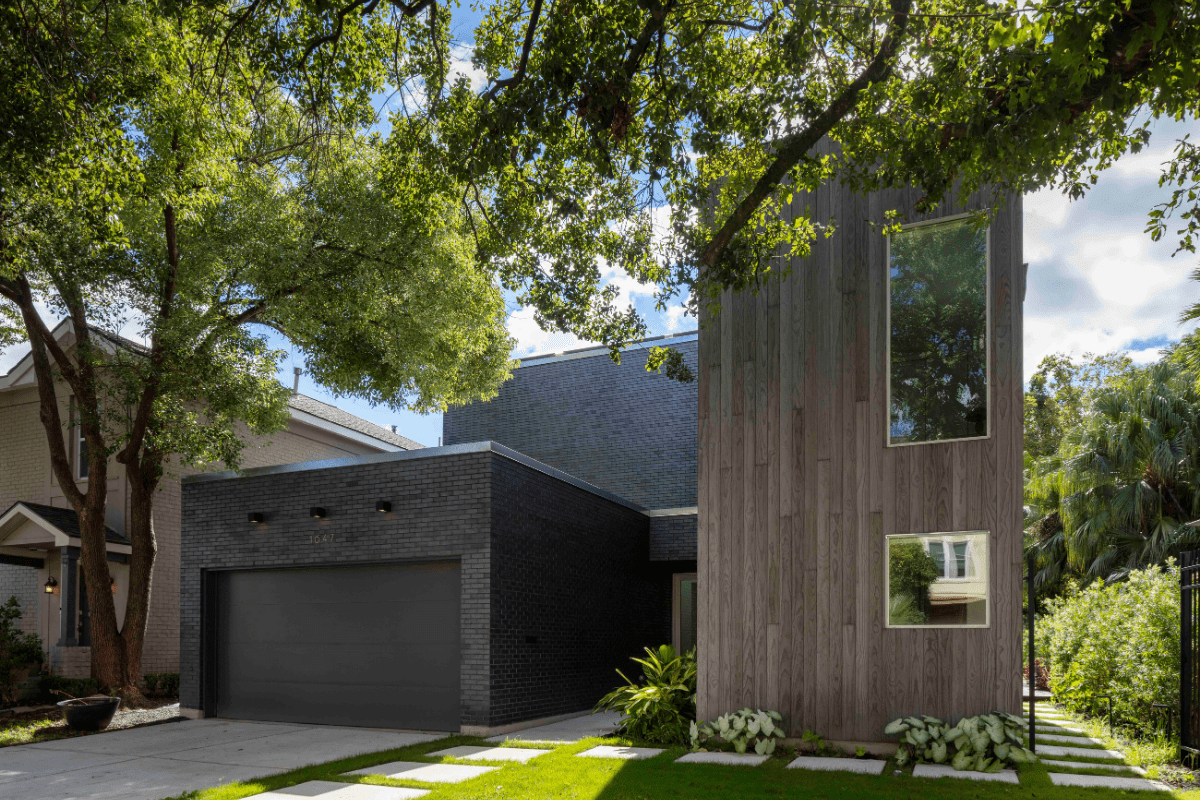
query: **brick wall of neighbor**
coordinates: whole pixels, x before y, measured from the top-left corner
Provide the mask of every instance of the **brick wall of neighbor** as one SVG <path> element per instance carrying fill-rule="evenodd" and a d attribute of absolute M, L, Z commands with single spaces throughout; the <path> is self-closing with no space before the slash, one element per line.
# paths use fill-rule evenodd
<path fill-rule="evenodd" d="M 589 709 L 620 681 L 614 669 L 628 670 L 630 656 L 641 654 L 641 647 L 670 641 L 670 589 L 647 559 L 648 523 L 645 515 L 567 483 L 553 479 L 506 458 L 496 457 L 493 462 L 492 517 L 492 586 L 491 725 L 499 725 Z"/>
<path fill-rule="evenodd" d="M 40 613 L 45 602 L 41 586 L 38 581 L 38 573 L 36 568 L 16 565 L 0 564 L 0 604 L 7 603 L 10 597 L 16 597 L 20 604 L 22 615 L 18 626 L 22 632 L 38 634 L 41 639 L 45 640 L 45 632 L 38 627 L 42 617 Z"/>
<path fill-rule="evenodd" d="M 488 536 L 490 453 L 481 452 L 298 471 L 228 480 L 185 482 L 181 571 L 181 706 L 200 709 L 200 569 L 247 568 L 461 558 L 463 633 L 461 676 L 463 725 L 487 725 L 489 549 Z M 311 520 L 306 509 L 319 503 L 330 511 L 325 521 Z M 307 543 L 311 533 L 334 533 L 334 542 L 317 546 Z M 245 522 L 248 511 L 263 511 L 268 519 L 261 527 Z M 377 499 L 391 499 L 393 511 L 385 516 L 373 510 Z"/>
<path fill-rule="evenodd" d="M 683 384 L 645 370 L 646 351 L 634 349 L 623 354 L 621 365 L 613 364 L 604 350 L 595 355 L 519 367 L 491 401 L 452 408 L 443 415 L 443 433 L 446 444 L 492 440 L 650 509 L 697 506 L 697 382 Z M 678 348 L 694 371 L 697 363 L 697 341 L 661 342 Z"/>

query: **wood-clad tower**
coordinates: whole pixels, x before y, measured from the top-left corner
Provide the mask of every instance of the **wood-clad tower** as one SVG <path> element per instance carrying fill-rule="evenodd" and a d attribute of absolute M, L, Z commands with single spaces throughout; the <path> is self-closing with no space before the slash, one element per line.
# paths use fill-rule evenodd
<path fill-rule="evenodd" d="M 987 438 L 889 447 L 888 356 L 888 238 L 881 233 L 889 209 L 909 224 L 980 209 L 986 199 L 972 196 L 963 207 L 953 195 L 931 215 L 914 211 L 920 191 L 890 191 L 860 197 L 833 182 L 813 194 L 796 194 L 792 209 L 837 222 L 837 233 L 814 243 L 810 257 L 793 263 L 790 276 L 754 294 L 725 295 L 719 315 L 702 317 L 699 363 L 698 715 L 704 720 L 743 706 L 780 710 L 793 737 L 809 729 L 833 740 L 882 741 L 884 724 L 901 715 L 925 713 L 950 719 L 994 709 L 1019 713 L 1021 692 L 1022 316 L 1023 283 L 1021 198 L 1013 197 L 994 214 L 987 232 L 990 342 L 987 386 L 990 420 Z M 891 628 L 886 626 L 885 536 L 938 531 L 987 531 L 990 624 L 982 628 Z"/>

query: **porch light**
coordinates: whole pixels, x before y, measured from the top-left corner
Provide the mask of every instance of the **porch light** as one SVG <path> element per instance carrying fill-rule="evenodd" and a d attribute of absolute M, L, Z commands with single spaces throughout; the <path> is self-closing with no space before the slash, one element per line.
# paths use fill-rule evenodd
<path fill-rule="evenodd" d="M 390 501 L 384 500 L 377 500 L 375 507 L 376 511 L 380 513 L 389 513 L 392 509 L 392 505 Z"/>
<path fill-rule="evenodd" d="M 58 584 L 57 580 L 51 575 L 44 584 L 44 592 L 47 594 L 55 594 Z"/>
<path fill-rule="evenodd" d="M 310 516 L 315 519 L 325 519 L 327 516 L 327 510 L 323 507 L 310 507 Z"/>
<path fill-rule="evenodd" d="M 248 521 L 252 523 L 263 523 L 265 520 L 265 515 L 261 512 L 250 512 L 248 515 Z"/>
<path fill-rule="evenodd" d="M 114 595 L 118 593 L 118 588 L 117 583 L 114 577 L 113 578 L 110 573 L 110 585 L 111 591 Z"/>

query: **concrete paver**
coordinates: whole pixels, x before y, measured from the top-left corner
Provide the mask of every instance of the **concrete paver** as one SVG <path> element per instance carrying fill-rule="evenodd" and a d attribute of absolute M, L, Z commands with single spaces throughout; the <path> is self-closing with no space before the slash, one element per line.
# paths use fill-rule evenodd
<path fill-rule="evenodd" d="M 754 754 L 744 754 L 724 752 L 692 752 L 678 759 L 673 763 L 699 763 L 744 766 L 756 766 L 766 761 L 770 757 Z"/>
<path fill-rule="evenodd" d="M 1095 748 L 1087 748 L 1065 747 L 1037 744 L 1036 755 L 1087 757 L 1091 758 L 1115 760 L 1123 760 L 1124 756 L 1121 752 L 1111 750 Z"/>
<path fill-rule="evenodd" d="M 346 773 L 352 775 L 379 775 L 394 779 L 401 779 L 432 783 L 459 783 L 498 769 L 497 767 L 451 764 L 434 764 L 419 762 L 390 762 Z"/>
<path fill-rule="evenodd" d="M 1015 784 L 1019 783 L 1016 771 L 1011 769 L 1003 770 L 993 773 L 965 770 L 956 770 L 952 767 L 941 764 L 928 764 L 922 763 L 915 766 L 913 772 L 913 777 L 920 778 L 940 778 L 945 777 L 965 779 L 977 781 L 988 781 L 1003 782 Z"/>
<path fill-rule="evenodd" d="M 1092 763 L 1046 759 L 1039 759 L 1040 763 L 1049 767 L 1089 769 L 1118 771 L 1121 770 L 1128 770 L 1140 774 L 1145 774 L 1145 770 L 1138 766 L 1122 764 L 1108 764 Z"/>
<path fill-rule="evenodd" d="M 639 747 L 609 746 L 601 745 L 577 754 L 579 757 L 602 758 L 630 760 L 639 760 L 654 757 L 666 751 L 664 749 Z"/>
<path fill-rule="evenodd" d="M 432 757 L 446 757 L 458 759 L 495 761 L 502 761 L 525 762 L 542 755 L 554 752 L 550 750 L 523 748 L 462 746 L 446 749 L 426 754 Z"/>
<path fill-rule="evenodd" d="M 1043 734 L 1038 732 L 1038 742 L 1050 742 L 1058 744 L 1077 745 L 1081 746 L 1090 745 L 1104 745 L 1103 741 L 1082 735 L 1070 736 L 1071 735 L 1048 734 Z"/>
<path fill-rule="evenodd" d="M 397 787 L 390 787 L 362 784 L 349 784 L 325 781 L 311 781 L 301 784 L 252 796 L 246 800 L 261 798 L 283 798 L 287 800 L 294 800 L 298 797 L 314 797 L 323 800 L 408 800 L 429 794 L 429 790 Z"/>
<path fill-rule="evenodd" d="M 1048 773 L 1053 785 L 1062 786 L 1092 787 L 1116 789 L 1155 791 L 1170 791 L 1169 787 L 1159 782 L 1141 778 L 1136 778 L 1058 773 Z"/>
<path fill-rule="evenodd" d="M 786 769 L 802 769 L 826 771 L 842 771 L 863 774 L 882 774 L 887 762 L 879 759 L 861 759 L 800 756 L 787 764 Z"/>

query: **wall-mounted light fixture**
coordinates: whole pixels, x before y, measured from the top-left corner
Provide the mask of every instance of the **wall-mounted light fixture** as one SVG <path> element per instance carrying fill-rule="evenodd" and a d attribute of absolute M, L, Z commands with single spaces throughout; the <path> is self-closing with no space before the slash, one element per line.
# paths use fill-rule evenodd
<path fill-rule="evenodd" d="M 112 594 L 116 595 L 118 592 L 118 588 L 117 583 L 114 577 L 110 575 L 110 586 Z"/>
<path fill-rule="evenodd" d="M 261 512 L 250 512 L 248 515 L 248 521 L 252 523 L 263 523 L 265 520 L 265 515 Z"/>
<path fill-rule="evenodd" d="M 384 500 L 377 500 L 375 507 L 376 511 L 380 513 L 390 513 L 392 509 L 392 505 L 390 501 Z"/>
<path fill-rule="evenodd" d="M 44 592 L 47 594 L 55 594 L 58 586 L 57 580 L 51 575 L 44 584 Z"/>
<path fill-rule="evenodd" d="M 325 519 L 327 516 L 327 510 L 323 507 L 310 507 L 310 516 L 315 519 Z"/>

